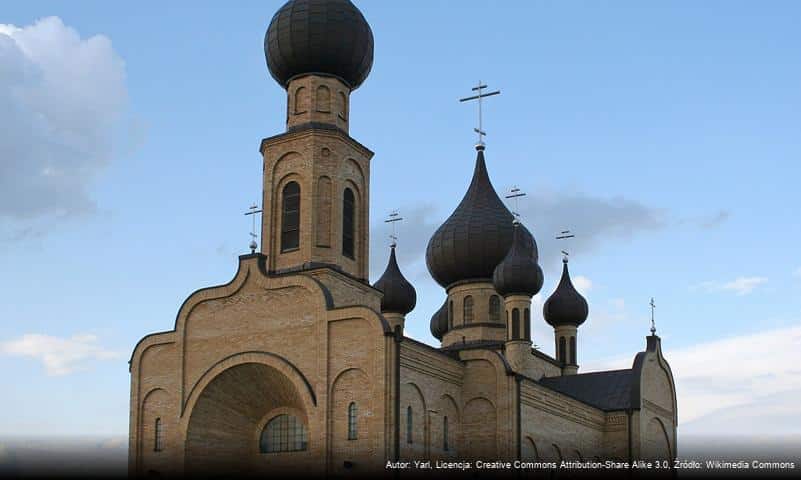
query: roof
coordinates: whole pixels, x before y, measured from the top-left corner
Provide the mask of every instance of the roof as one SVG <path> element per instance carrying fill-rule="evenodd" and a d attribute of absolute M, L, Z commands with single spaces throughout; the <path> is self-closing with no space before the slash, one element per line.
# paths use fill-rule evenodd
<path fill-rule="evenodd" d="M 605 411 L 622 410 L 631 408 L 631 392 L 634 375 L 632 369 L 625 369 L 552 377 L 544 377 L 539 380 L 540 384 L 550 389 L 576 399 Z"/>

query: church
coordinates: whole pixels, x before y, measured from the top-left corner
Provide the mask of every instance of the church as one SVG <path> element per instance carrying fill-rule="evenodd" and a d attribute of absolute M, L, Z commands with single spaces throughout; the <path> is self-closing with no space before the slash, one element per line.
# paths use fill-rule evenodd
<path fill-rule="evenodd" d="M 436 348 L 404 336 L 405 316 L 416 307 L 416 291 L 397 266 L 395 245 L 390 246 L 385 273 L 371 285 L 368 275 L 370 168 L 373 152 L 349 135 L 350 97 L 367 78 L 373 63 L 373 33 L 363 14 L 348 0 L 290 0 L 272 17 L 263 44 L 270 74 L 286 91 L 286 131 L 261 140 L 263 188 L 260 248 L 239 257 L 237 271 L 229 283 L 198 289 L 180 305 L 172 330 L 147 335 L 136 344 L 130 362 L 129 472 L 133 475 L 244 474 L 287 471 L 311 474 L 351 474 L 384 472 L 388 462 L 403 460 L 520 460 L 527 461 L 672 459 L 676 457 L 677 406 L 673 377 L 654 329 L 628 369 L 580 373 L 576 338 L 589 313 L 589 305 L 572 284 L 566 256 L 557 288 L 547 295 L 542 311 L 531 309 L 532 296 L 540 292 L 544 281 L 534 234 L 507 209 L 491 183 L 482 142 L 469 154 L 475 156 L 475 167 L 463 198 L 429 241 L 425 257 L 430 274 L 443 289 L 443 306 L 431 314 L 430 331 L 440 344 Z M 531 322 L 544 321 L 553 327 L 555 358 L 532 347 Z"/>

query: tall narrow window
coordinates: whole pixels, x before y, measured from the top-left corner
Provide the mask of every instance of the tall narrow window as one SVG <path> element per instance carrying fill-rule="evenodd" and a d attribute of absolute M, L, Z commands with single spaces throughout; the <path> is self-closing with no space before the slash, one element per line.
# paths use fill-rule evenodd
<path fill-rule="evenodd" d="M 294 114 L 298 114 L 305 113 L 306 109 L 306 99 L 307 89 L 304 87 L 300 87 L 295 91 L 294 108 Z"/>
<path fill-rule="evenodd" d="M 492 295 L 489 300 L 489 321 L 498 323 L 501 321 L 500 316 L 500 297 L 497 295 Z"/>
<path fill-rule="evenodd" d="M 316 110 L 319 112 L 330 112 L 330 108 L 331 100 L 330 89 L 326 86 L 322 85 L 317 88 L 316 97 Z"/>
<path fill-rule="evenodd" d="M 473 323 L 473 297 L 469 295 L 464 298 L 463 305 L 463 314 L 464 324 Z"/>
<path fill-rule="evenodd" d="M 524 309 L 524 339 L 527 340 L 531 340 L 531 328 L 530 315 L 530 311 L 528 308 Z"/>
<path fill-rule="evenodd" d="M 158 452 L 162 451 L 163 447 L 163 431 L 162 422 L 161 418 L 156 418 L 154 428 L 154 451 Z"/>
<path fill-rule="evenodd" d="M 307 449 L 308 440 L 306 427 L 302 421 L 293 415 L 281 414 L 269 420 L 262 431 L 260 438 L 260 453 L 273 453 L 297 451 L 302 451 Z"/>
<path fill-rule="evenodd" d="M 570 362 L 572 365 L 576 365 L 576 340 L 575 336 L 571 336 L 570 341 Z"/>
<path fill-rule="evenodd" d="M 448 417 L 444 415 L 443 422 L 443 450 L 445 451 L 449 451 L 449 442 L 448 435 L 449 437 L 448 426 Z"/>
<path fill-rule="evenodd" d="M 281 233 L 281 251 L 284 252 L 299 248 L 299 231 L 300 209 L 300 188 L 298 182 L 290 182 L 284 188 L 282 194 L 282 210 Z"/>
<path fill-rule="evenodd" d="M 339 92 L 339 95 L 341 107 L 340 116 L 343 120 L 347 120 L 348 114 L 348 101 L 346 96 L 343 92 Z"/>
<path fill-rule="evenodd" d="M 413 424 L 412 407 L 407 405 L 406 433 L 406 440 L 409 444 L 413 443 Z"/>
<path fill-rule="evenodd" d="M 566 363 L 566 342 L 565 337 L 560 337 L 559 340 L 559 351 L 558 355 L 560 363 Z"/>
<path fill-rule="evenodd" d="M 449 301 L 448 312 L 448 330 L 452 330 L 453 326 L 453 301 Z"/>
<path fill-rule="evenodd" d="M 512 328 L 511 337 L 514 341 L 520 339 L 520 313 L 518 308 L 514 308 L 512 311 Z"/>
<path fill-rule="evenodd" d="M 348 440 L 354 440 L 358 438 L 357 425 L 357 407 L 355 402 L 351 402 L 348 407 Z"/>
<path fill-rule="evenodd" d="M 355 200 L 353 192 L 350 188 L 346 188 L 343 197 L 343 212 L 342 235 L 342 251 L 343 255 L 352 259 L 354 258 L 354 232 L 355 222 L 354 220 Z"/>

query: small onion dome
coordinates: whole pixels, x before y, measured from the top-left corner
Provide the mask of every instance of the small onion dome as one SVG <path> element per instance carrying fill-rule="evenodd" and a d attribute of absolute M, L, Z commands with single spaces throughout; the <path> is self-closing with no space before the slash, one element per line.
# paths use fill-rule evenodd
<path fill-rule="evenodd" d="M 484 160 L 484 147 L 479 144 L 474 173 L 466 194 L 452 214 L 437 230 L 428 243 L 426 254 L 426 263 L 431 275 L 441 286 L 446 287 L 456 282 L 471 279 L 491 280 L 495 268 L 507 254 L 512 243 L 514 217 L 498 196 L 490 181 Z M 530 251 L 534 260 L 538 258 L 537 247 L 533 237 L 529 231 L 521 227 L 522 241 Z"/>
<path fill-rule="evenodd" d="M 285 89 L 291 79 L 306 74 L 317 74 L 334 76 L 342 80 L 352 89 L 358 88 L 367 77 L 372 67 L 374 41 L 371 28 L 358 8 L 348 0 L 290 0 L 279 9 L 272 19 L 265 35 L 264 48 L 268 67 L 272 76 Z"/>
<path fill-rule="evenodd" d="M 414 288 L 404 277 L 400 271 L 396 259 L 394 244 L 391 248 L 389 261 L 386 270 L 373 287 L 379 290 L 384 294 L 381 303 L 381 311 L 384 313 L 399 313 L 405 315 L 411 311 L 416 306 L 416 292 Z"/>
<path fill-rule="evenodd" d="M 437 310 L 431 318 L 430 325 L 430 330 L 432 335 L 439 340 L 441 340 L 447 331 L 448 325 L 448 319 L 447 298 L 442 306 Z"/>
<path fill-rule="evenodd" d="M 571 281 L 568 269 L 568 262 L 565 258 L 563 261 L 563 270 L 560 282 L 553 294 L 548 298 L 543 307 L 543 312 L 545 320 L 552 326 L 569 325 L 579 326 L 585 321 L 588 315 L 588 304 L 584 297 L 575 289 Z"/>
<path fill-rule="evenodd" d="M 543 272 L 531 253 L 530 248 L 526 246 L 522 227 L 519 223 L 515 223 L 512 245 L 504 258 L 496 267 L 493 274 L 493 281 L 496 291 L 503 296 L 518 294 L 533 296 L 539 292 L 543 284 Z"/>

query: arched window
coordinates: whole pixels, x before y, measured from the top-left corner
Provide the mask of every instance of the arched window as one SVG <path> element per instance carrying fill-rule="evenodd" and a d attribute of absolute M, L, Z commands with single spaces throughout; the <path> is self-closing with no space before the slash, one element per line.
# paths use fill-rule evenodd
<path fill-rule="evenodd" d="M 501 319 L 500 318 L 500 297 L 497 295 L 492 295 L 489 300 L 489 322 L 495 322 L 500 323 Z"/>
<path fill-rule="evenodd" d="M 448 312 L 448 330 L 451 330 L 453 327 L 453 301 L 449 301 Z"/>
<path fill-rule="evenodd" d="M 355 200 L 353 192 L 350 188 L 346 188 L 343 197 L 343 212 L 342 235 L 342 251 L 343 255 L 352 259 L 354 258 L 354 234 L 355 220 L 354 216 L 355 204 Z"/>
<path fill-rule="evenodd" d="M 331 99 L 330 90 L 326 85 L 321 85 L 317 88 L 316 97 L 316 110 L 319 112 L 330 112 L 330 107 Z"/>
<path fill-rule="evenodd" d="M 340 101 L 341 107 L 340 118 L 344 119 L 342 120 L 347 120 L 348 114 L 348 101 L 346 96 L 344 92 L 339 92 Z"/>
<path fill-rule="evenodd" d="M 575 336 L 571 336 L 570 341 L 570 362 L 572 365 L 576 365 L 576 340 Z"/>
<path fill-rule="evenodd" d="M 260 438 L 260 453 L 273 453 L 299 451 L 303 451 L 307 449 L 307 433 L 306 428 L 303 422 L 295 416 L 287 414 L 280 414 L 269 420 L 262 431 Z"/>
<path fill-rule="evenodd" d="M 560 337 L 559 340 L 559 348 L 558 357 L 560 362 L 564 364 L 565 362 L 566 364 L 566 342 L 565 337 Z"/>
<path fill-rule="evenodd" d="M 445 451 L 449 451 L 448 430 L 448 417 L 444 415 L 443 420 L 443 450 Z"/>
<path fill-rule="evenodd" d="M 281 245 L 281 251 L 284 252 L 299 248 L 299 231 L 300 209 L 300 188 L 298 182 L 290 182 L 283 188 L 282 197 Z"/>
<path fill-rule="evenodd" d="M 469 295 L 464 298 L 463 305 L 463 314 L 464 324 L 473 323 L 473 297 Z"/>
<path fill-rule="evenodd" d="M 413 412 L 411 406 L 407 406 L 406 432 L 406 440 L 409 444 L 413 443 L 413 415 L 412 417 Z"/>
<path fill-rule="evenodd" d="M 530 315 L 530 311 L 528 308 L 524 309 L 524 339 L 529 340 L 531 340 L 531 328 Z"/>
<path fill-rule="evenodd" d="M 154 451 L 158 452 L 162 451 L 163 447 L 163 431 L 162 422 L 161 418 L 156 418 L 154 428 Z"/>
<path fill-rule="evenodd" d="M 358 438 L 357 425 L 357 407 L 355 402 L 351 402 L 348 407 L 348 440 L 354 440 Z"/>
<path fill-rule="evenodd" d="M 298 114 L 305 113 L 307 104 L 306 99 L 307 89 L 304 87 L 300 87 L 295 90 L 294 107 L 294 114 Z"/>
<path fill-rule="evenodd" d="M 520 313 L 518 308 L 514 308 L 512 311 L 512 327 L 511 338 L 514 340 L 520 339 Z"/>

